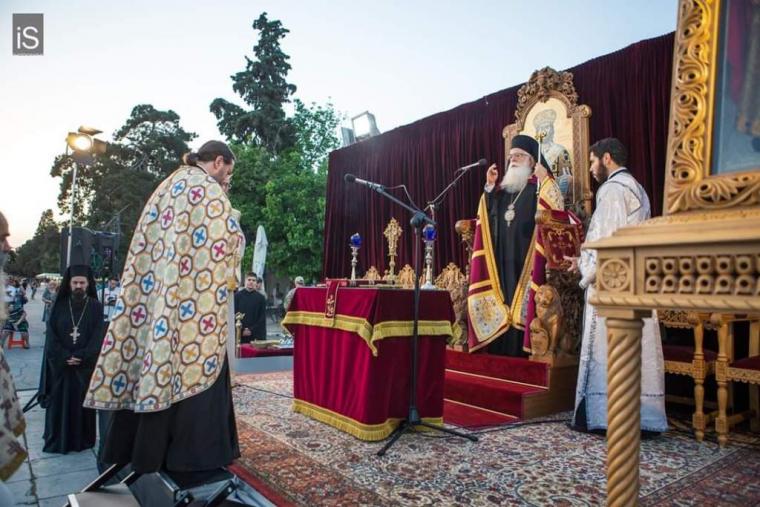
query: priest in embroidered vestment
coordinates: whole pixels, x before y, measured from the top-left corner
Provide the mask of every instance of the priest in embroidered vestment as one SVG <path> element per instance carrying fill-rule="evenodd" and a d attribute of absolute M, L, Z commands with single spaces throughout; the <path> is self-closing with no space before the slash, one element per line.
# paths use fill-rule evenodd
<path fill-rule="evenodd" d="M 114 412 L 110 422 L 101 459 L 105 463 L 130 463 L 137 473 L 161 470 L 192 473 L 215 469 L 231 463 L 239 454 L 226 349 L 235 326 L 230 326 L 234 289 L 239 281 L 239 262 L 245 245 L 236 214 L 226 194 L 235 161 L 234 155 L 227 145 L 218 141 L 210 141 L 184 159 L 185 163 L 161 183 L 147 202 L 132 239 L 122 275 L 122 285 L 85 402 L 86 406 Z"/>
<path fill-rule="evenodd" d="M 45 409 L 44 452 L 59 453 L 77 452 L 94 447 L 96 436 L 96 412 L 82 406 L 102 342 L 103 332 L 103 308 L 97 297 L 95 282 L 90 267 L 74 265 L 67 269 L 48 319 L 41 377 L 38 395 L 40 405 Z"/>
<path fill-rule="evenodd" d="M 23 464 L 28 454 L 25 448 L 21 444 L 19 438 L 23 439 L 23 435 L 26 429 L 26 423 L 10 367 L 5 358 L 4 351 L 0 346 L 0 405 L 3 409 L 0 413 L 0 505 L 5 498 L 6 503 L 10 502 L 10 492 L 4 484 Z M 12 248 L 8 240 L 10 235 L 9 224 L 1 211 L 0 213 L 0 289 L 5 287 L 5 280 L 4 267 Z M 1 329 L 8 315 L 5 301 L 0 298 L 0 327 Z"/>
<path fill-rule="evenodd" d="M 573 427 L 580 430 L 607 430 L 607 335 L 605 318 L 598 316 L 595 307 L 589 303 L 594 294 L 597 269 L 597 255 L 594 249 L 582 249 L 580 258 L 567 259 L 572 261 L 571 271 L 579 270 L 581 275 L 580 286 L 586 290 L 586 301 L 579 369 L 578 373 Z M 591 172 L 595 179 L 601 184 L 596 195 L 596 206 L 589 225 L 586 241 L 591 242 L 611 236 L 619 228 L 640 223 L 651 217 L 649 198 L 644 189 L 626 168 L 627 150 L 617 138 L 606 138 L 592 145 L 590 149 Z M 641 430 L 653 432 L 663 432 L 667 430 L 667 422 L 664 400 L 664 368 L 659 326 L 654 318 L 646 318 L 643 325 L 641 348 Z"/>
<path fill-rule="evenodd" d="M 524 333 L 529 320 L 528 309 L 533 293 L 532 287 L 533 263 L 536 242 L 535 233 L 535 217 L 537 210 L 562 210 L 564 206 L 560 190 L 548 169 L 548 164 L 542 155 L 538 164 L 539 143 L 528 135 L 517 135 L 512 139 L 506 173 L 496 189 L 496 182 L 498 174 L 495 164 L 489 168 L 484 193 L 480 201 L 474 243 L 468 299 L 468 313 L 470 321 L 468 342 L 470 352 L 481 350 L 500 355 L 520 356 L 524 354 Z"/>

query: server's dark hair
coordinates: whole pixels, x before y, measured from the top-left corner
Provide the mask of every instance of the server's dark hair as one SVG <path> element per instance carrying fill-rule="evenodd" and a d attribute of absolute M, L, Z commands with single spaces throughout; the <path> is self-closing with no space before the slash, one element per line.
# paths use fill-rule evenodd
<path fill-rule="evenodd" d="M 248 272 L 245 277 L 247 280 L 247 278 L 251 278 L 258 279 L 258 277 L 256 273 L 254 272 Z"/>
<path fill-rule="evenodd" d="M 235 156 L 231 149 L 224 142 L 212 140 L 204 143 L 198 151 L 185 154 L 183 158 L 183 162 L 188 165 L 195 165 L 199 162 L 207 162 L 215 160 L 218 156 L 222 156 L 225 162 L 229 164 L 236 160 Z"/>
<path fill-rule="evenodd" d="M 609 153 L 613 161 L 620 166 L 626 166 L 628 159 L 628 153 L 626 147 L 619 139 L 610 137 L 598 141 L 591 145 L 590 150 L 596 157 L 601 159 L 605 153 Z"/>

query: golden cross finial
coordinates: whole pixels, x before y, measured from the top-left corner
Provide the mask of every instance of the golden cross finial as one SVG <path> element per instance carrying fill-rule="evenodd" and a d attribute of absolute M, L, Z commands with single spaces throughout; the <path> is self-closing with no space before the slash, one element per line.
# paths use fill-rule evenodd
<path fill-rule="evenodd" d="M 402 233 L 402 229 L 395 218 L 391 218 L 384 232 L 384 234 L 388 242 L 389 270 L 388 281 L 395 282 L 395 259 L 397 255 L 398 240 Z"/>

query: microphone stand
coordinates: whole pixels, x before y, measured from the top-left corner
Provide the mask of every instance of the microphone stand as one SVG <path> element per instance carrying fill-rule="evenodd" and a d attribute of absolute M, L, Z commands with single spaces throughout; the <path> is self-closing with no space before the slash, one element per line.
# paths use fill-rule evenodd
<path fill-rule="evenodd" d="M 380 186 L 370 188 L 409 211 L 413 215 L 410 224 L 414 230 L 414 259 L 415 281 L 413 297 L 413 322 L 410 387 L 408 412 L 406 418 L 401 421 L 391 434 L 387 443 L 377 452 L 377 456 L 383 456 L 387 451 L 403 434 L 416 426 L 423 426 L 438 431 L 446 433 L 476 442 L 477 437 L 423 421 L 420 416 L 417 406 L 417 374 L 419 346 L 418 348 L 419 335 L 418 331 L 419 319 L 420 289 L 419 279 L 420 267 L 420 231 L 425 224 L 437 225 L 435 221 L 415 206 L 410 206 L 386 192 L 384 187 Z"/>
<path fill-rule="evenodd" d="M 462 170 L 462 169 L 457 170 L 459 173 L 454 180 L 439 193 L 432 201 L 428 202 L 428 207 L 425 209 L 430 208 L 434 217 L 435 209 L 440 203 L 448 192 L 454 187 L 463 176 L 469 172 L 471 168 Z"/>
<path fill-rule="evenodd" d="M 460 173 L 431 201 L 429 201 L 427 206 L 425 209 L 430 211 L 432 219 L 435 220 L 435 213 L 437 208 L 440 204 L 443 199 L 449 191 L 455 187 L 459 180 L 473 168 L 479 166 L 472 166 L 474 167 L 460 168 L 456 172 Z"/>

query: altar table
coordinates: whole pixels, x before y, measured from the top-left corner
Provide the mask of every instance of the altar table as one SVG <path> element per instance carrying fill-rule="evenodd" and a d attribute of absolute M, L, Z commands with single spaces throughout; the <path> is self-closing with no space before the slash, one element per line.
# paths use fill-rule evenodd
<path fill-rule="evenodd" d="M 410 393 L 413 311 L 413 290 L 385 288 L 356 288 L 342 287 L 328 299 L 327 288 L 297 289 L 283 324 L 294 336 L 294 361 L 293 366 L 294 410 L 346 432 L 360 439 L 372 441 L 385 439 L 407 414 Z M 421 290 L 420 307 L 417 394 L 417 408 L 422 419 L 433 424 L 442 424 L 446 339 L 453 334 L 458 337 L 461 329 L 453 324 L 455 319 L 449 293 L 442 290 Z"/>

